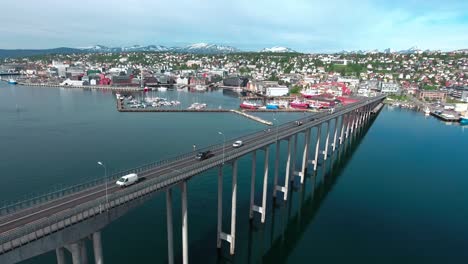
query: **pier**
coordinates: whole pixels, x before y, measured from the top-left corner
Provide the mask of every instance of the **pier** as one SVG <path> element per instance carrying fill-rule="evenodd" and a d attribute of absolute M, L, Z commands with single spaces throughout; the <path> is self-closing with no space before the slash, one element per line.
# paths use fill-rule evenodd
<path fill-rule="evenodd" d="M 238 114 L 247 118 L 258 122 L 267 125 L 272 126 L 273 124 L 273 123 L 252 115 L 250 115 L 244 112 L 232 109 L 231 112 Z"/>
<path fill-rule="evenodd" d="M 452 115 L 453 116 L 449 116 L 443 113 L 438 114 L 440 113 L 432 112 L 431 110 L 430 114 L 435 117 L 444 121 L 449 122 L 457 122 L 461 119 L 460 118 Z"/>
<path fill-rule="evenodd" d="M 63 88 L 84 89 L 103 90 L 107 90 L 121 92 L 134 92 L 143 91 L 144 89 L 139 87 L 135 87 L 127 86 L 123 87 L 111 86 L 98 86 L 84 85 L 80 86 L 66 85 L 54 84 L 32 83 L 18 82 L 18 85 L 27 86 L 40 87 L 49 88 L 47 87 Z"/>

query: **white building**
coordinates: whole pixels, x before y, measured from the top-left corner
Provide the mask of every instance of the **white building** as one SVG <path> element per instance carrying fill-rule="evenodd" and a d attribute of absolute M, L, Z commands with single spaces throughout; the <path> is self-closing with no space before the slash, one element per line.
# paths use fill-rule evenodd
<path fill-rule="evenodd" d="M 81 86 L 83 85 L 83 81 L 81 81 L 66 79 L 68 80 L 66 80 L 59 85 L 72 86 Z"/>
<path fill-rule="evenodd" d="M 289 88 L 285 86 L 275 86 L 273 87 L 266 87 L 265 91 L 265 95 L 268 96 L 274 96 L 272 97 L 279 96 L 284 96 L 288 94 L 289 92 Z"/>
<path fill-rule="evenodd" d="M 380 91 L 383 93 L 397 93 L 399 90 L 399 85 L 397 83 L 391 82 L 381 82 L 380 85 Z"/>

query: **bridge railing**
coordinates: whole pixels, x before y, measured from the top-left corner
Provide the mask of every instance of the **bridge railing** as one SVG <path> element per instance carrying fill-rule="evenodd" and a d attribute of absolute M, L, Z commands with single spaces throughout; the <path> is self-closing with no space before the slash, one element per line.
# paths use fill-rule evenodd
<path fill-rule="evenodd" d="M 23 226 L 20 228 L 3 233 L 0 239 L 0 252 L 4 252 L 28 242 L 39 238 L 66 227 L 82 220 L 104 212 L 106 208 L 111 208 L 127 202 L 168 186 L 209 169 L 219 165 L 225 160 L 219 155 L 211 159 L 206 160 L 199 163 L 195 163 L 190 166 L 177 171 L 176 170 L 153 177 L 141 184 L 133 185 L 121 191 L 113 193 L 109 196 L 109 203 L 106 204 L 105 196 L 79 205 L 48 217 Z M 306 127 L 313 127 L 323 122 L 316 121 L 303 126 L 305 127 L 291 125 L 291 121 L 287 124 L 291 127 L 278 133 L 278 138 L 289 136 L 293 133 L 299 132 Z M 257 147 L 274 143 L 276 136 L 277 135 L 270 133 L 256 142 Z M 239 148 L 228 151 L 230 157 L 242 156 L 252 151 L 252 149 L 246 148 Z M 331 119 L 343 114 L 338 111 L 334 114 L 331 114 L 327 120 Z M 357 107 L 365 104 L 353 104 Z M 249 148 L 255 148 L 254 145 Z M 257 134 L 253 132 L 251 135 Z"/>

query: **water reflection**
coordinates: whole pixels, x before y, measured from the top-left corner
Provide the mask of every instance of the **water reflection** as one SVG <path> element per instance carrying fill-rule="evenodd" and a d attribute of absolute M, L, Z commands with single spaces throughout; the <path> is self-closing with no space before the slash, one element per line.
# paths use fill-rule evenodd
<path fill-rule="evenodd" d="M 372 120 L 368 125 L 357 131 L 357 133 L 344 142 L 328 160 L 324 162 L 318 171 L 308 174 L 303 185 L 299 184 L 293 186 L 294 191 L 290 192 L 290 196 L 287 202 L 275 205 L 271 211 L 269 234 L 269 244 L 266 252 L 262 249 L 266 246 L 263 241 L 265 228 L 252 225 L 249 232 L 248 241 L 248 246 L 247 263 L 286 263 L 289 255 L 300 241 L 304 233 L 314 219 L 328 193 L 332 190 L 339 177 L 346 166 L 355 150 L 357 149 L 372 123 Z"/>

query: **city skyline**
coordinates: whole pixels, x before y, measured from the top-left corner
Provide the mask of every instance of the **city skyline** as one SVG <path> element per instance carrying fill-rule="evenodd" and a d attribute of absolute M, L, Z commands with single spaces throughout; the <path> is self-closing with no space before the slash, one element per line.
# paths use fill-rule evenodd
<path fill-rule="evenodd" d="M 468 5 L 465 1 L 445 1 L 443 6 L 437 1 L 361 1 L 357 3 L 349 3 L 345 1 L 322 2 L 316 1 L 299 1 L 285 3 L 278 1 L 257 1 L 253 3 L 241 0 L 234 3 L 209 0 L 202 3 L 194 3 L 183 1 L 159 2 L 155 3 L 146 0 L 113 2 L 109 1 L 92 2 L 87 0 L 73 3 L 55 3 L 49 0 L 38 3 L 27 1 L 20 5 L 10 2 L 4 4 L 4 10 L 10 10 L 3 14 L 0 21 L 4 25 L 12 25 L 0 28 L 0 34 L 8 37 L 3 40 L 0 49 L 37 49 L 62 47 L 84 47 L 98 44 L 109 46 L 151 45 L 180 46 L 201 42 L 232 46 L 245 51 L 257 51 L 266 47 L 283 46 L 301 52 L 337 52 L 343 50 L 367 50 L 391 48 L 397 50 L 403 50 L 415 46 L 422 49 L 441 50 L 450 50 L 463 49 L 468 41 L 468 16 L 465 11 Z"/>

